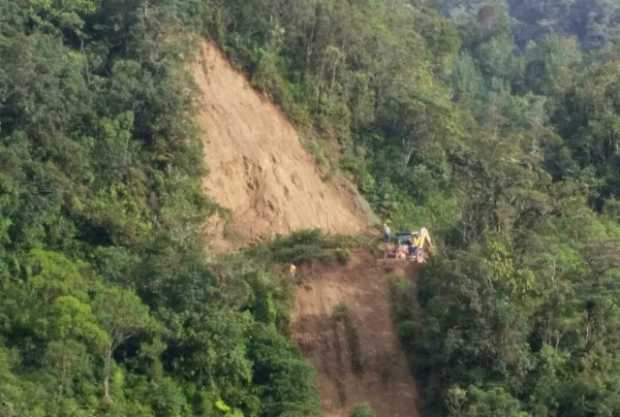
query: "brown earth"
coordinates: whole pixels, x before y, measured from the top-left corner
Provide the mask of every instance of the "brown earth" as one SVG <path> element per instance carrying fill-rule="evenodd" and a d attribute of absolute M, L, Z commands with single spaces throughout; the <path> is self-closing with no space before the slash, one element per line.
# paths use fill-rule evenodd
<path fill-rule="evenodd" d="M 293 339 L 318 371 L 317 381 L 321 395 L 322 407 L 327 417 L 348 417 L 353 407 L 367 401 L 377 413 L 378 417 L 418 417 L 417 387 L 408 367 L 406 358 L 400 349 L 391 314 L 390 283 L 395 276 L 406 276 L 413 277 L 415 264 L 404 262 L 379 260 L 371 253 L 361 251 L 354 254 L 347 266 L 323 266 L 302 269 L 301 274 L 302 283 L 298 286 L 292 324 Z M 356 347 L 352 346 L 343 324 L 334 319 L 333 314 L 340 307 L 345 305 L 354 328 L 359 336 L 359 355 L 363 370 L 354 370 L 352 354 Z"/>
<path fill-rule="evenodd" d="M 224 216 L 215 217 L 209 226 L 210 241 L 222 241 L 221 236 L 226 233 L 228 241 L 235 240 L 241 244 L 278 234 L 286 235 L 295 230 L 319 228 L 329 233 L 355 235 L 366 230 L 371 221 L 368 207 L 351 186 L 341 179 L 323 180 L 312 156 L 303 148 L 298 133 L 277 107 L 251 87 L 244 75 L 235 70 L 213 44 L 204 42 L 199 58 L 192 68 L 201 98 L 198 121 L 204 136 L 204 152 L 209 174 L 204 180 L 205 193 L 221 206 L 229 210 L 230 222 L 225 226 Z"/>
<path fill-rule="evenodd" d="M 205 42 L 192 69 L 199 91 L 201 109 L 198 120 L 204 139 L 204 156 L 210 172 L 203 182 L 206 193 L 225 210 L 213 218 L 207 228 L 209 240 L 216 249 L 226 251 L 255 240 L 302 229 L 319 228 L 329 233 L 355 235 L 364 233 L 373 221 L 367 205 L 346 181 L 336 176 L 327 181 L 316 166 L 314 159 L 302 146 L 299 135 L 279 109 L 251 87 L 243 75 L 232 68 L 221 53 L 212 43 Z M 390 281 L 393 277 L 413 274 L 407 263 L 382 264 L 369 250 L 354 252 L 348 265 L 321 265 L 310 268 L 300 268 L 299 274 L 304 281 L 297 289 L 292 325 L 293 338 L 317 370 L 317 380 L 326 417 L 347 417 L 354 406 L 363 402 L 369 402 L 380 417 L 417 417 L 417 390 L 405 357 L 400 349 L 391 316 Z M 352 327 L 358 335 L 359 342 L 353 347 L 344 323 L 332 317 L 338 306 L 346 306 Z M 354 369 L 353 356 L 359 359 L 361 369 Z"/>

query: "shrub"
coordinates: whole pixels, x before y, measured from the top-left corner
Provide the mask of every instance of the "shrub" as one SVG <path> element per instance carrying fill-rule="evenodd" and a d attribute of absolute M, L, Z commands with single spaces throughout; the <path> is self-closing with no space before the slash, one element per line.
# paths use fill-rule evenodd
<path fill-rule="evenodd" d="M 411 282 L 405 278 L 397 278 L 392 281 L 391 286 L 391 299 L 393 307 L 394 318 L 398 322 L 412 319 L 414 315 L 413 312 L 413 302 L 414 304 Z"/>
<path fill-rule="evenodd" d="M 351 354 L 351 364 L 354 372 L 360 374 L 364 372 L 364 365 L 362 359 L 359 337 L 358 332 L 350 317 L 348 307 L 341 303 L 336 306 L 332 315 L 333 319 L 337 322 L 342 322 L 345 329 L 345 336 L 349 350 Z"/>
<path fill-rule="evenodd" d="M 318 229 L 297 231 L 286 237 L 279 236 L 271 242 L 265 245 L 256 246 L 249 250 L 249 255 L 266 262 L 303 264 L 315 261 L 329 263 L 338 262 L 342 264 L 346 264 L 350 257 L 350 248 L 357 244 L 355 241 L 341 237 L 327 235 Z"/>
<path fill-rule="evenodd" d="M 351 417 L 376 417 L 376 413 L 375 412 L 370 406 L 370 405 L 366 403 L 362 403 L 362 404 L 356 406 L 353 410 L 351 414 Z"/>

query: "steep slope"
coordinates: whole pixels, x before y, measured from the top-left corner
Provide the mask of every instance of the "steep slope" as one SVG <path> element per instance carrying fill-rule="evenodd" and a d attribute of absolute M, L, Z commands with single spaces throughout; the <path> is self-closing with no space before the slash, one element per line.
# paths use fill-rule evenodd
<path fill-rule="evenodd" d="M 313 364 L 318 371 L 318 383 L 321 394 L 323 408 L 327 417 L 347 417 L 354 406 L 362 402 L 369 402 L 377 412 L 378 417 L 417 417 L 417 389 L 408 367 L 406 358 L 400 348 L 391 318 L 390 281 L 394 276 L 410 276 L 413 272 L 407 263 L 392 263 L 382 266 L 373 254 L 362 251 L 354 254 L 347 266 L 321 266 L 301 271 L 303 284 L 298 287 L 292 327 L 294 338 L 304 354 Z M 343 323 L 335 319 L 339 311 L 346 311 L 350 324 L 357 336 L 358 343 Z M 362 366 L 356 369 L 355 362 Z"/>
<path fill-rule="evenodd" d="M 204 182 L 205 192 L 231 215 L 227 218 L 221 217 L 209 225 L 210 241 L 223 250 L 276 234 L 286 234 L 299 229 L 318 228 L 330 233 L 357 235 L 366 232 L 372 220 L 365 203 L 345 180 L 333 179 L 324 181 L 311 156 L 302 146 L 297 132 L 277 108 L 253 89 L 242 74 L 234 70 L 214 45 L 205 42 L 193 69 L 202 102 L 199 123 L 204 136 L 205 159 L 210 171 Z M 298 287 L 292 329 L 294 339 L 318 371 L 317 380 L 326 417 L 346 417 L 355 405 L 368 401 L 377 411 L 379 417 L 416 417 L 416 385 L 408 369 L 407 361 L 400 349 L 391 318 L 390 275 L 406 275 L 405 264 L 398 264 L 389 271 L 379 265 L 374 255 L 367 251 L 357 251 L 346 266 L 321 265 L 300 269 L 305 283 Z M 333 315 L 337 311 L 346 312 L 346 320 L 336 320 Z M 351 343 L 351 331 L 355 332 L 355 349 Z"/>
<path fill-rule="evenodd" d="M 202 46 L 201 54 L 193 69 L 202 100 L 199 123 L 204 135 L 205 158 L 210 172 L 203 182 L 205 190 L 219 205 L 230 210 L 231 216 L 227 235 L 243 242 L 302 229 L 320 228 L 328 232 L 342 234 L 358 234 L 366 229 L 370 221 L 365 205 L 351 187 L 341 180 L 323 181 L 311 155 L 303 148 L 296 130 L 276 107 L 251 87 L 243 75 L 233 69 L 216 47 L 209 42 Z M 211 225 L 211 233 L 222 234 L 222 222 L 218 225 Z"/>

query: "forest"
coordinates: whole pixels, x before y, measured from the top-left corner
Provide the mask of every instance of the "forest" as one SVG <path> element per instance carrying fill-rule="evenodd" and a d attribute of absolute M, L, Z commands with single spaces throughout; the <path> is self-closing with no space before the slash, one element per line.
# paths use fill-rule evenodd
<path fill-rule="evenodd" d="M 0 416 L 295 417 L 321 415 L 313 371 L 287 337 L 292 289 L 272 272 L 282 254 L 264 255 L 282 242 L 220 259 L 206 256 L 200 226 L 216 208 L 202 193 L 199 179 L 208 171 L 201 159 L 201 144 L 192 117 L 197 108 L 187 64 L 201 36 L 214 40 L 257 89 L 272 98 L 303 133 L 305 143 L 324 170 L 347 174 L 380 216 L 399 228 L 429 227 L 437 243 L 435 255 L 418 280 L 418 300 L 400 296 L 396 317 L 401 340 L 422 389 L 424 417 L 574 417 L 620 416 L 620 3 L 611 0 L 0 0 Z M 297 256 L 307 256 L 308 247 L 321 251 L 321 236 L 301 234 Z"/>

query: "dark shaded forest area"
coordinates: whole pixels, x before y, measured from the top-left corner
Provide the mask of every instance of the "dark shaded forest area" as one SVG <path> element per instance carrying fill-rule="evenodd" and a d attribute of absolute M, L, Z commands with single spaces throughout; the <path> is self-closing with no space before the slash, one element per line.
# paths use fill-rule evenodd
<path fill-rule="evenodd" d="M 399 332 L 421 383 L 427 416 L 620 416 L 620 155 L 620 6 L 613 0 L 478 1 L 334 0 L 0 0 L 0 416 L 305 416 L 321 414 L 311 370 L 287 340 L 289 288 L 270 272 L 269 262 L 247 253 L 209 263 L 199 229 L 213 208 L 201 193 L 200 143 L 192 119 L 194 103 L 186 62 L 193 55 L 196 33 L 213 38 L 237 65 L 296 122 L 318 162 L 326 169 L 347 173 L 379 214 L 398 228 L 429 227 L 437 242 L 437 252 L 419 280 L 419 312 L 405 295 L 397 309 Z"/>

